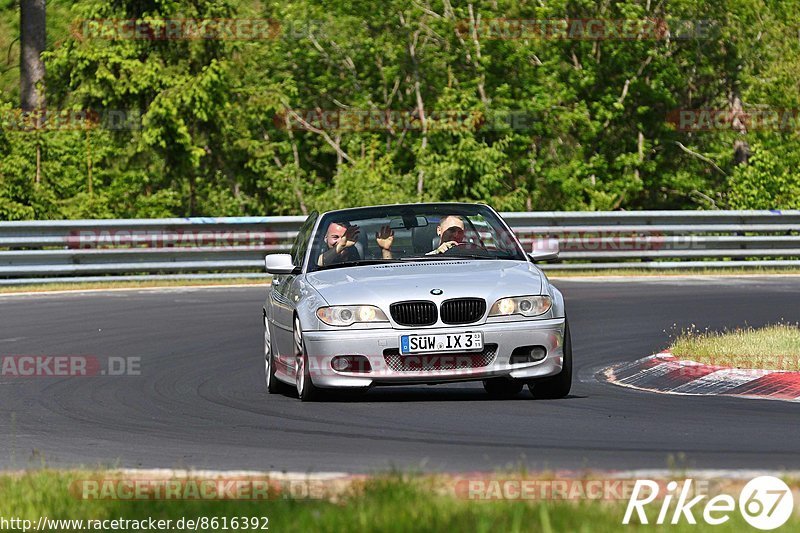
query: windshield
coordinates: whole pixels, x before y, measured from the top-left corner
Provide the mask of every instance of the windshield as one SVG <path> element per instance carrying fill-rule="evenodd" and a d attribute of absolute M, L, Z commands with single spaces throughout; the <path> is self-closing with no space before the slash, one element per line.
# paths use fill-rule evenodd
<path fill-rule="evenodd" d="M 528 260 L 512 235 L 494 212 L 486 206 L 451 204 L 418 204 L 351 209 L 324 214 L 313 238 L 308 271 L 381 262 L 404 261 L 431 261 L 455 258 L 464 258 L 488 260 L 499 259 Z"/>

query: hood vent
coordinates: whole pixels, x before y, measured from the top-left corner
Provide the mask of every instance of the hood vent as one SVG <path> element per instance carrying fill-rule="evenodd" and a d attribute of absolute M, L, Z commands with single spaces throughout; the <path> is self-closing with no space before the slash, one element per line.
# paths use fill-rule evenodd
<path fill-rule="evenodd" d="M 468 264 L 470 263 L 467 261 L 452 261 L 430 260 L 432 261 L 418 262 L 400 263 L 394 264 L 375 266 L 376 269 L 399 268 L 417 267 L 444 266 L 448 266 Z"/>

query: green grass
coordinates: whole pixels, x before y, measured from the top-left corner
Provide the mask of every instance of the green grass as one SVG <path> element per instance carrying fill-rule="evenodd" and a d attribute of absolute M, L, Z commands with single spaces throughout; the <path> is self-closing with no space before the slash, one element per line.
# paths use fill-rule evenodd
<path fill-rule="evenodd" d="M 721 526 L 711 527 L 702 525 L 702 511 L 694 513 L 701 525 L 682 524 L 662 528 L 652 525 L 621 525 L 627 501 L 475 501 L 455 497 L 438 478 L 392 475 L 380 476 L 352 486 L 334 500 L 305 500 L 288 498 L 259 501 L 149 501 L 83 500 L 69 492 L 71 483 L 97 474 L 88 472 L 43 470 L 27 472 L 20 475 L 0 474 L 0 517 L 17 517 L 37 522 L 40 516 L 56 519 L 170 519 L 208 517 L 269 517 L 269 531 L 281 532 L 334 531 L 394 532 L 425 531 L 437 532 L 450 531 L 492 532 L 538 531 L 547 532 L 666 531 L 695 532 L 712 530 L 719 533 L 744 531 L 747 527 L 739 513 L 731 513 L 731 519 Z M 800 519 L 796 513 L 783 529 L 796 531 L 800 526 Z M 659 509 L 657 504 L 647 508 L 653 521 Z M 62 527 L 61 531 L 76 530 Z"/>
<path fill-rule="evenodd" d="M 210 286 L 245 285 L 250 285 L 254 284 L 268 286 L 271 280 L 267 279 L 241 278 L 211 279 L 165 280 L 148 280 L 143 276 L 143 280 L 117 281 L 80 282 L 46 283 L 33 283 L 21 285 L 5 286 L 0 286 L 0 294 L 26 292 L 43 292 L 73 290 L 77 291 L 86 290 L 96 290 L 137 288 Z"/>
<path fill-rule="evenodd" d="M 670 348 L 676 357 L 693 360 L 702 363 L 737 368 L 768 369 L 800 371 L 800 327 L 796 324 L 778 324 L 759 328 L 742 328 L 729 331 L 716 332 L 710 331 L 700 332 L 692 330 L 683 333 L 675 340 Z"/>
<path fill-rule="evenodd" d="M 771 275 L 800 275 L 800 268 L 774 268 L 758 267 L 746 268 L 742 267 L 728 268 L 702 268 L 680 269 L 646 269 L 632 268 L 628 269 L 564 270 L 559 270 L 557 264 L 546 270 L 548 277 L 555 279 L 559 278 L 582 277 L 617 276 L 621 277 L 630 276 L 647 276 L 654 277 L 677 276 L 694 276 L 698 275 L 713 276 Z"/>

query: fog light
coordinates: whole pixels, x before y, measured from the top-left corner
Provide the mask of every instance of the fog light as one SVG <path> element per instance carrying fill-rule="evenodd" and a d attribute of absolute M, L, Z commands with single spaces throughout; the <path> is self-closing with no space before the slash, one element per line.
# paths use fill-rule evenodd
<path fill-rule="evenodd" d="M 539 346 L 533 348 L 530 353 L 530 358 L 531 356 L 532 361 L 539 361 L 543 360 L 546 356 L 546 348 Z"/>
<path fill-rule="evenodd" d="M 331 366 L 335 371 L 340 372 L 363 373 L 367 373 L 371 372 L 371 365 L 368 358 L 362 355 L 348 355 L 344 356 L 336 356 L 331 361 Z"/>
<path fill-rule="evenodd" d="M 345 357 L 337 357 L 332 360 L 331 364 L 333 369 L 337 371 L 344 371 L 348 370 L 351 364 L 349 358 Z"/>
<path fill-rule="evenodd" d="M 521 364 L 541 361 L 546 357 L 547 351 L 543 346 L 522 346 L 514 349 L 508 363 L 513 365 L 517 364 Z"/>

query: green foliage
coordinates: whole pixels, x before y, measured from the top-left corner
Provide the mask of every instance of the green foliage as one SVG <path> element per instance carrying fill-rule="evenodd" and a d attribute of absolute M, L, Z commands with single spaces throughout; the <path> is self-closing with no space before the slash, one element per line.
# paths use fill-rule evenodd
<path fill-rule="evenodd" d="M 772 151 L 765 150 L 761 145 L 755 145 L 748 165 L 738 167 L 730 180 L 729 207 L 736 209 L 800 209 L 800 150 L 795 150 L 793 154 L 786 150 L 776 149 Z"/>
<path fill-rule="evenodd" d="M 131 118 L 125 129 L 19 132 L 5 124 L 0 132 L 0 219 L 272 214 L 294 214 L 319 209 L 388 202 L 439 200 L 485 201 L 502 210 L 582 210 L 796 206 L 797 131 L 680 131 L 667 118 L 678 109 L 728 109 L 737 95 L 746 107 L 799 108 L 800 37 L 789 29 L 800 27 L 800 12 L 786 4 L 757 0 L 647 2 L 638 0 L 603 3 L 575 0 L 532 3 L 504 0 L 455 5 L 450 0 L 415 2 L 224 0 L 60 1 L 48 2 L 47 100 L 50 108 L 122 113 Z M 665 19 L 674 27 L 681 21 L 714 21 L 703 38 L 577 40 L 573 39 L 499 38 L 472 32 L 470 20 L 499 19 Z M 92 38 L 81 34 L 82 21 L 101 19 L 210 19 L 271 19 L 281 30 L 263 40 L 137 40 Z M 0 48 L 17 55 L 18 7 L 0 3 Z M 3 110 L 18 105 L 16 55 L 0 71 Z M 745 139 L 755 147 L 748 166 L 735 166 L 734 141 Z M 40 183 L 35 183 L 37 150 L 41 154 Z M 390 113 L 396 119 L 388 124 L 377 119 Z M 325 120 L 314 120 L 314 111 L 322 111 Z"/>
<path fill-rule="evenodd" d="M 388 154 L 376 159 L 376 151 L 374 142 L 369 155 L 358 159 L 351 165 L 343 166 L 341 172 L 333 178 L 332 187 L 321 192 L 313 205 L 314 209 L 321 210 L 346 207 L 356 205 L 372 205 L 410 201 L 414 201 L 413 191 L 415 179 L 413 176 L 396 174 Z"/>

